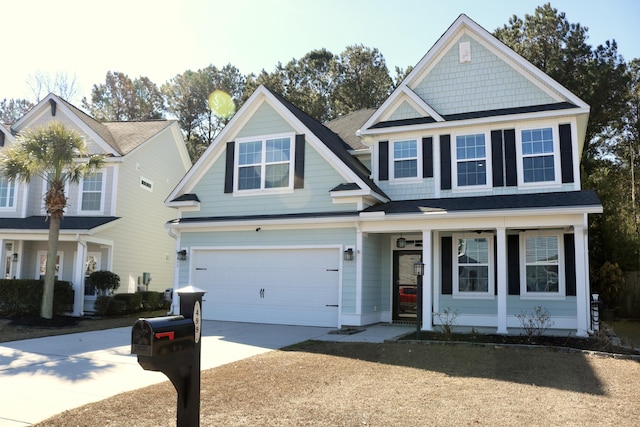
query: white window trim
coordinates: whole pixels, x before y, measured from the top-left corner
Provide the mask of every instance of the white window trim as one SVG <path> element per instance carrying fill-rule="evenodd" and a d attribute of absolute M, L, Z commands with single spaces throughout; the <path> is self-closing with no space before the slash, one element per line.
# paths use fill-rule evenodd
<path fill-rule="evenodd" d="M 517 126 L 515 130 L 516 146 L 517 166 L 518 188 L 547 188 L 550 186 L 561 186 L 562 172 L 561 167 L 559 133 L 558 128 L 560 122 L 547 122 L 543 123 L 531 123 Z M 524 164 L 523 166 L 524 157 L 522 149 L 522 131 L 527 130 L 543 129 L 544 128 L 551 128 L 553 137 L 554 175 L 555 180 L 551 181 L 525 182 L 524 179 Z"/>
<path fill-rule="evenodd" d="M 465 192 L 483 190 L 492 188 L 492 159 L 490 135 L 488 131 L 480 130 L 476 131 L 470 130 L 471 131 L 458 133 L 451 135 L 451 167 L 452 189 L 457 192 Z M 486 174 L 486 184 L 482 185 L 476 185 L 458 186 L 458 162 L 456 146 L 457 137 L 462 136 L 477 135 L 479 134 L 483 134 L 485 138 L 485 152 Z M 473 161 L 473 159 L 464 159 L 463 161 Z"/>
<path fill-rule="evenodd" d="M 562 233 L 550 231 L 528 231 L 520 234 L 519 250 L 520 266 L 520 299 L 543 300 L 562 300 L 566 299 L 566 290 L 564 250 L 564 241 Z M 527 292 L 526 261 L 526 237 L 556 237 L 558 240 L 558 292 Z"/>
<path fill-rule="evenodd" d="M 388 167 L 389 171 L 389 181 L 395 181 L 395 183 L 403 183 L 422 182 L 423 169 L 422 158 L 423 158 L 422 151 L 422 138 L 418 137 L 408 137 L 404 138 L 398 138 L 390 141 L 388 161 L 389 163 Z M 394 146 L 395 142 L 410 141 L 416 141 L 416 176 L 414 177 L 407 177 L 395 178 L 395 153 Z M 403 158 L 397 160 L 411 160 L 414 158 Z"/>
<path fill-rule="evenodd" d="M 12 195 L 11 202 L 12 202 L 11 206 L 1 206 L 0 204 L 0 211 L 16 211 L 17 209 L 16 204 L 17 206 L 17 194 L 19 186 L 18 186 L 16 181 L 12 181 L 7 179 L 6 181 L 7 181 L 8 190 L 10 193 L 13 192 L 13 197 Z"/>
<path fill-rule="evenodd" d="M 233 181 L 234 195 L 255 195 L 281 193 L 293 193 L 295 169 L 295 133 L 281 133 L 279 134 L 272 134 L 241 138 L 236 139 L 234 150 L 234 166 Z M 239 182 L 239 158 L 240 144 L 248 142 L 262 141 L 263 146 L 261 164 L 264 169 L 266 152 L 266 140 L 277 139 L 279 138 L 289 138 L 290 142 L 289 175 L 289 181 L 288 186 L 284 187 L 270 188 L 265 188 L 264 170 L 261 179 L 261 187 L 257 189 L 239 190 L 238 186 Z"/>
<path fill-rule="evenodd" d="M 47 251 L 37 251 L 36 263 L 35 274 L 35 279 L 38 280 L 41 278 L 40 273 L 40 261 L 43 256 L 45 259 L 45 268 L 46 270 L 46 265 Z M 64 253 L 61 251 L 57 251 L 57 257 L 59 258 L 58 269 L 56 276 L 57 276 L 57 280 L 62 280 L 63 274 L 64 256 L 63 258 Z M 41 276 L 44 277 L 44 274 Z"/>
<path fill-rule="evenodd" d="M 102 174 L 101 186 L 100 195 L 100 210 L 83 210 L 82 208 L 84 191 L 83 190 L 83 186 L 85 179 L 84 175 L 80 181 L 78 187 L 79 194 L 78 195 L 78 212 L 81 213 L 95 215 L 103 215 L 105 207 L 105 192 L 107 176 L 106 171 L 100 170 L 95 172 L 95 174 L 100 173 Z"/>
<path fill-rule="evenodd" d="M 494 235 L 491 233 L 459 233 L 452 236 L 453 245 L 452 280 L 453 289 L 452 290 L 452 297 L 455 299 L 495 299 L 495 270 L 494 247 Z M 458 255 L 457 241 L 462 238 L 466 239 L 479 238 L 486 238 L 488 242 L 488 276 L 489 280 L 487 292 L 467 292 L 459 290 Z"/>

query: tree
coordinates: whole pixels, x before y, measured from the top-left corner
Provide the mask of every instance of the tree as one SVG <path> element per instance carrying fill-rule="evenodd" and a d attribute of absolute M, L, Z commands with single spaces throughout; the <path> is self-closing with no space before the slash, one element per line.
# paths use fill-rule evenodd
<path fill-rule="evenodd" d="M 127 121 L 159 119 L 163 117 L 165 109 L 164 98 L 159 88 L 145 76 L 132 80 L 125 74 L 121 72 L 110 72 L 106 73 L 105 84 L 94 85 L 91 92 L 91 103 L 84 97 L 81 104 L 94 117 L 99 120 L 110 121 Z"/>
<path fill-rule="evenodd" d="M 30 110 L 34 105 L 29 101 L 25 99 L 12 99 L 7 100 L 5 97 L 0 103 L 0 122 L 7 125 L 10 125 L 14 123 Z"/>
<path fill-rule="evenodd" d="M 364 108 L 375 108 L 380 106 L 391 92 L 393 85 L 384 57 L 376 48 L 371 49 L 362 45 L 347 46 L 345 51 L 338 56 L 336 67 L 336 87 L 331 96 L 330 104 L 335 117 L 346 114 Z"/>
<path fill-rule="evenodd" d="M 59 122 L 54 121 L 38 128 L 25 130 L 19 134 L 15 142 L 3 150 L 0 159 L 0 171 L 8 180 L 29 183 L 34 176 L 44 179 L 47 184 L 47 190 L 44 197 L 45 206 L 49 220 L 49 235 L 41 314 L 42 318 L 51 319 L 53 315 L 53 296 L 57 250 L 60 226 L 68 200 L 65 194 L 65 183 L 78 183 L 82 177 L 94 173 L 104 165 L 105 159 L 102 155 L 90 155 L 84 139 L 79 133 Z"/>
<path fill-rule="evenodd" d="M 76 76 L 74 75 L 70 77 L 67 73 L 61 72 L 57 72 L 54 76 L 40 72 L 37 72 L 28 76 L 27 82 L 37 102 L 38 102 L 50 93 L 54 93 L 66 100 L 71 101 L 78 95 L 78 88 L 76 82 Z"/>

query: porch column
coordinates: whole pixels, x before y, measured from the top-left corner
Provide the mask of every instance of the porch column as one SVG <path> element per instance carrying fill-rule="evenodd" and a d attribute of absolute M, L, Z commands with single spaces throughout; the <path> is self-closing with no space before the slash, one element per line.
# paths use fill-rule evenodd
<path fill-rule="evenodd" d="M 588 269 L 588 247 L 587 238 L 584 226 L 574 226 L 574 233 L 576 269 L 576 304 L 577 326 L 576 335 L 582 337 L 588 336 L 589 324 L 590 304 L 588 288 L 588 277 L 587 273 Z"/>
<path fill-rule="evenodd" d="M 504 227 L 496 228 L 497 260 L 496 258 L 497 280 L 497 334 L 507 334 L 507 267 L 506 234 L 506 230 Z"/>
<path fill-rule="evenodd" d="M 78 239 L 77 244 L 75 266 L 72 280 L 74 292 L 73 316 L 80 317 L 84 315 L 84 280 L 85 262 L 87 254 L 86 245 L 87 244 Z"/>
<path fill-rule="evenodd" d="M 433 294 L 433 267 L 432 244 L 432 234 L 431 230 L 422 230 L 422 237 L 423 242 L 422 249 L 422 261 L 424 264 L 424 274 L 422 278 L 423 282 L 422 297 L 422 321 L 421 330 L 429 331 L 433 331 L 433 306 L 432 302 Z"/>

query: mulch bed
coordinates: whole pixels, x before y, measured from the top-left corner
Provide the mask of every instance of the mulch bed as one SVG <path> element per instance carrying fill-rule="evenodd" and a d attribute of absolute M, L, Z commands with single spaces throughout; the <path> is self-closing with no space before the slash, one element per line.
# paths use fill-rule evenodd
<path fill-rule="evenodd" d="M 17 326 L 25 326 L 37 328 L 53 328 L 68 327 L 77 325 L 80 319 L 81 318 L 58 315 L 54 315 L 52 319 L 46 319 L 40 316 L 28 315 L 20 315 L 16 316 L 6 317 L 10 320 L 8 325 Z"/>

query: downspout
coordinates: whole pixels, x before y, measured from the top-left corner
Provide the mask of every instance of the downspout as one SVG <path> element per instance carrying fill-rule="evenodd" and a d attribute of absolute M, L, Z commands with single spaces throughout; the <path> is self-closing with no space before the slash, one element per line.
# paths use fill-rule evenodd
<path fill-rule="evenodd" d="M 180 249 L 180 240 L 179 235 L 175 233 L 171 227 L 167 227 L 167 231 L 168 235 L 176 240 L 175 248 L 173 256 L 174 262 L 174 275 L 173 286 L 172 303 L 169 314 L 174 313 L 179 313 L 179 297 L 175 290 L 178 288 L 180 268 L 179 263 L 177 260 L 177 253 Z"/>

